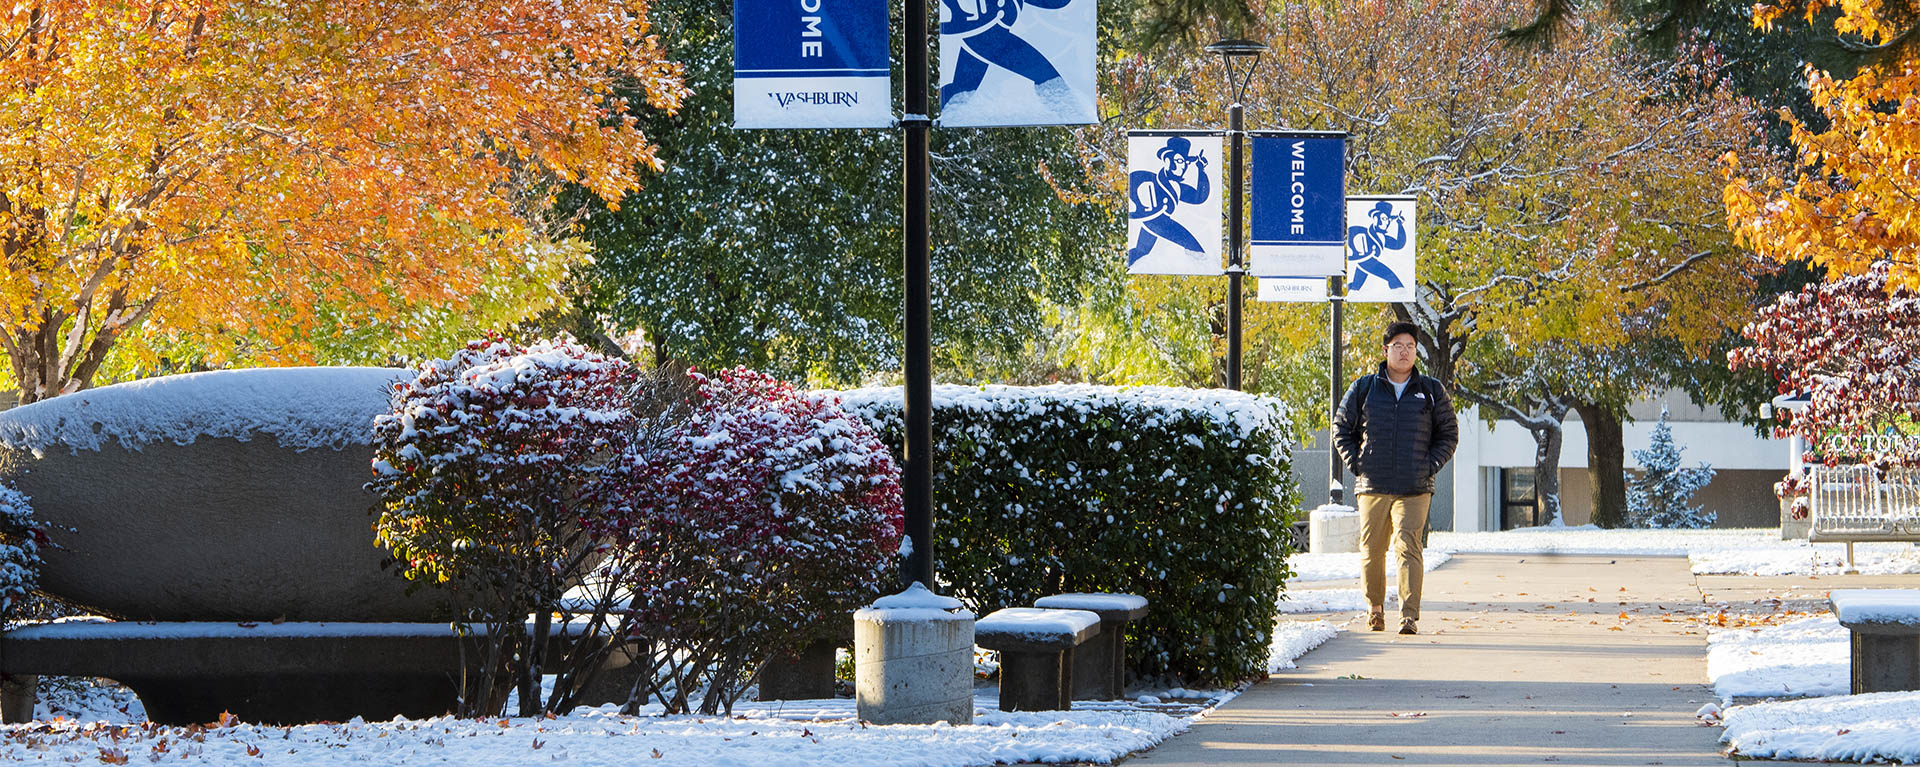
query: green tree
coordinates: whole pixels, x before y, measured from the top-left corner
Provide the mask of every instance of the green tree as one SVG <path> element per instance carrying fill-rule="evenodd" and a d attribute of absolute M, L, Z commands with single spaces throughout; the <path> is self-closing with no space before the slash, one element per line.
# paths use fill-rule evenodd
<path fill-rule="evenodd" d="M 1642 465 L 1642 473 L 1633 481 L 1629 496 L 1630 522 L 1637 527 L 1662 528 L 1703 528 L 1713 524 L 1717 514 L 1689 504 L 1693 494 L 1708 485 L 1715 472 L 1703 462 L 1698 468 L 1681 468 L 1681 450 L 1673 440 L 1667 411 L 1664 407 L 1647 449 L 1634 451 L 1635 458 Z"/>
<path fill-rule="evenodd" d="M 1629 397 L 1613 385 L 1547 392 L 1538 387 L 1566 377 L 1532 375 L 1528 369 L 1567 350 L 1631 359 L 1634 346 L 1659 335 L 1696 354 L 1744 316 L 1761 263 L 1733 248 L 1718 208 L 1717 160 L 1725 153 L 1753 154 L 1754 112 L 1723 77 L 1725 59 L 1700 46 L 1663 58 L 1636 47 L 1632 28 L 1618 17 L 1598 14 L 1548 48 L 1512 45 L 1500 37 L 1513 17 L 1514 4 L 1490 0 L 1419 5 L 1356 1 L 1264 8 L 1251 33 L 1286 53 L 1267 57 L 1246 98 L 1249 128 L 1333 128 L 1349 133 L 1349 191 L 1417 194 L 1421 208 L 1419 302 L 1355 308 L 1348 320 L 1351 370 L 1369 369 L 1378 357 L 1367 336 L 1390 316 L 1421 325 L 1422 368 L 1494 414 L 1564 399 L 1543 411 L 1556 435 L 1561 417 L 1584 402 L 1616 415 Z M 1229 100 L 1218 61 L 1184 51 L 1149 57 L 1121 52 L 1109 68 L 1108 105 L 1130 128 L 1216 125 Z M 1224 352 L 1224 279 L 1135 278 L 1109 327 L 1182 329 L 1167 370 L 1197 381 Z M 1258 381 L 1262 390 L 1296 391 L 1319 403 L 1327 364 L 1325 306 L 1251 304 L 1248 359 L 1312 361 L 1274 369 L 1304 376 L 1304 382 Z M 1114 172 L 1121 132 L 1112 124 L 1092 140 L 1089 165 Z M 1195 332 L 1212 334 L 1211 348 L 1192 339 Z M 1657 317 L 1657 334 L 1640 326 Z M 1108 356 L 1136 362 L 1151 355 Z M 1605 382 L 1612 373 L 1580 379 Z"/>
<path fill-rule="evenodd" d="M 639 113 L 648 136 L 659 136 L 663 173 L 614 209 L 587 203 L 586 235 L 598 252 L 585 314 L 644 332 L 658 360 L 716 368 L 742 365 L 823 385 L 851 383 L 899 369 L 901 286 L 901 144 L 898 132 L 838 130 L 746 131 L 731 128 L 732 36 L 728 3 L 717 0 L 666 0 L 651 14 L 674 60 L 684 62 L 691 95 L 675 116 Z M 1041 327 L 1048 305 L 1076 305 L 1102 263 L 1115 224 L 1108 208 L 1088 202 L 1092 189 L 1079 162 L 1071 130 L 1039 129 L 933 131 L 933 326 L 937 375 L 970 381 L 1000 375 Z"/>

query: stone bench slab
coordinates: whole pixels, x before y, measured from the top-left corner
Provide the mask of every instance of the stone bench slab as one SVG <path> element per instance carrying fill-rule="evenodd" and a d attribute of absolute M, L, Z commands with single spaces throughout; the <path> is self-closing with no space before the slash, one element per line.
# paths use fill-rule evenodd
<path fill-rule="evenodd" d="M 1920 636 L 1920 589 L 1846 589 L 1830 591 L 1829 603 L 1838 621 L 1850 630 L 1864 633 Z"/>
<path fill-rule="evenodd" d="M 1015 607 L 998 610 L 978 620 L 975 625 L 975 643 L 982 647 L 1007 652 L 1057 652 L 1071 649 L 1101 632 L 1100 615 L 1089 611 Z"/>
<path fill-rule="evenodd" d="M 1920 589 L 1849 589 L 1830 592 L 1829 603 L 1839 623 L 1850 630 L 1850 688 L 1852 694 L 1920 690 Z"/>
<path fill-rule="evenodd" d="M 1035 600 L 1034 607 L 1041 608 L 1088 611 L 1096 613 L 1103 623 L 1109 623 L 1133 621 L 1145 616 L 1148 611 L 1148 600 L 1144 597 L 1132 594 L 1114 593 L 1067 593 L 1048 596 Z"/>
<path fill-rule="evenodd" d="M 1148 611 L 1148 601 L 1144 596 L 1122 593 L 1067 593 L 1043 597 L 1035 601 L 1036 607 L 1086 610 L 1099 614 L 1102 624 L 1102 634 L 1074 651 L 1073 688 L 1072 694 L 1075 699 L 1099 699 L 1112 700 L 1124 697 L 1127 670 L 1126 625 L 1145 616 Z"/>

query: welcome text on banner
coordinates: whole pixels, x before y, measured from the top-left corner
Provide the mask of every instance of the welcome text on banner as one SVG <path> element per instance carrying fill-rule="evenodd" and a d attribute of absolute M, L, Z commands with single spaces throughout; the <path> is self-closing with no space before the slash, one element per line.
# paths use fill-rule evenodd
<path fill-rule="evenodd" d="M 888 6 L 886 0 L 734 0 L 735 58 L 735 128 L 878 128 L 892 125 L 888 35 Z"/>

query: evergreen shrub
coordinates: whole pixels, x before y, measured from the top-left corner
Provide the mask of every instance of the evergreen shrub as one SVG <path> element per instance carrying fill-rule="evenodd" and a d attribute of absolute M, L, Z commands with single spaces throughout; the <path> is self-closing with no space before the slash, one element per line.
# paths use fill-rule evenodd
<path fill-rule="evenodd" d="M 49 525 L 36 519 L 29 497 L 7 484 L 0 482 L 0 624 L 9 627 L 28 612 L 40 584 L 41 548 L 51 545 L 48 536 Z"/>
<path fill-rule="evenodd" d="M 1692 496 L 1710 483 L 1716 472 L 1704 462 L 1697 468 L 1681 467 L 1681 449 L 1673 440 L 1667 409 L 1663 407 L 1660 419 L 1653 431 L 1649 448 L 1631 452 L 1642 467 L 1640 474 L 1631 480 L 1628 490 L 1628 518 L 1630 526 L 1647 528 L 1696 529 L 1711 527 L 1717 518 L 1717 513 L 1691 504 Z"/>
<path fill-rule="evenodd" d="M 1299 506 L 1299 492 L 1289 473 L 1294 431 L 1282 405 L 1274 399 L 1221 390 L 1059 385 L 1036 387 L 934 387 L 934 564 L 942 588 L 980 614 L 1062 592 L 1128 592 L 1150 599 L 1149 615 L 1131 626 L 1129 662 L 1137 675 L 1195 685 L 1223 685 L 1265 673 L 1276 606 L 1287 570 L 1287 530 Z M 900 388 L 845 391 L 843 406 L 867 420 L 898 454 L 904 436 Z"/>

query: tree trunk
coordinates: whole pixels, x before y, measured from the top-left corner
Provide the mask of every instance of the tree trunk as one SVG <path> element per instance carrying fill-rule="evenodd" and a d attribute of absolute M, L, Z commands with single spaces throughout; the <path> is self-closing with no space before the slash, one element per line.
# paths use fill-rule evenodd
<path fill-rule="evenodd" d="M 1610 409 L 1590 404 L 1577 405 L 1588 439 L 1588 469 L 1592 486 L 1592 523 L 1603 528 L 1617 528 L 1626 526 L 1626 483 L 1624 467 L 1624 449 L 1622 418 Z"/>
<path fill-rule="evenodd" d="M 1540 409 L 1542 425 L 1529 430 L 1536 440 L 1535 488 L 1542 515 L 1540 525 L 1545 526 L 1565 526 L 1560 495 L 1559 466 L 1564 434 L 1563 422 L 1566 406 L 1550 405 Z"/>

